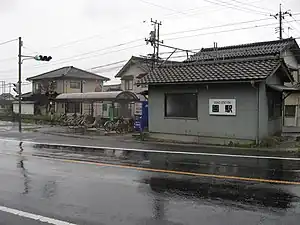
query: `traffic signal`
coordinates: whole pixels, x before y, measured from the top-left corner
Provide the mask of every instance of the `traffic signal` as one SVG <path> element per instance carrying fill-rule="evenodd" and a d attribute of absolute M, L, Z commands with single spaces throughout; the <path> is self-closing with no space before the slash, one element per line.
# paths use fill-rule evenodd
<path fill-rule="evenodd" d="M 13 83 L 14 88 L 13 89 L 14 92 L 16 92 L 16 94 L 19 94 L 19 83 Z"/>
<path fill-rule="evenodd" d="M 40 61 L 49 61 L 53 58 L 50 56 L 36 55 L 34 58 L 35 60 Z"/>

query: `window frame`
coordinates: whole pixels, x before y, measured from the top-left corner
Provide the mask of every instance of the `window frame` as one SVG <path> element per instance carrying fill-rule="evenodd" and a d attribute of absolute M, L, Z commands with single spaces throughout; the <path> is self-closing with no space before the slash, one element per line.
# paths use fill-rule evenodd
<path fill-rule="evenodd" d="M 75 113 L 77 114 L 81 112 L 81 103 L 79 102 L 70 102 L 66 103 L 65 111 L 66 113 L 75 114 Z M 75 106 L 71 108 L 74 108 L 74 113 L 73 110 L 71 113 L 70 111 L 70 107 L 71 109 L 70 105 L 72 104 Z M 78 108 L 78 112 L 77 110 Z"/>
<path fill-rule="evenodd" d="M 277 119 L 283 117 L 282 112 L 283 107 L 283 102 L 281 93 L 274 91 L 269 91 L 267 92 L 268 110 L 268 120 L 272 120 Z M 276 95 L 278 95 L 278 99 L 275 98 Z M 278 106 L 279 104 L 279 108 Z M 279 111 L 276 111 L 277 110 Z"/>
<path fill-rule="evenodd" d="M 69 85 L 70 87 L 70 89 L 80 89 L 81 87 L 81 82 L 79 81 L 70 81 Z M 76 88 L 74 85 L 72 88 L 72 83 L 73 85 L 76 84 Z M 77 86 L 78 84 L 78 88 Z"/>
<path fill-rule="evenodd" d="M 194 120 L 198 120 L 198 93 L 196 92 L 166 92 L 168 93 L 164 93 L 164 118 L 167 119 L 177 119 Z M 195 97 L 195 108 L 196 110 L 195 115 L 191 116 L 177 116 L 175 115 L 169 116 L 167 112 L 167 100 L 168 96 L 173 96 L 178 95 L 191 95 Z"/>
<path fill-rule="evenodd" d="M 133 90 L 133 79 L 127 79 L 125 80 L 124 81 L 124 85 L 125 91 L 132 90 Z"/>
<path fill-rule="evenodd" d="M 285 117 L 288 118 L 295 118 L 296 114 L 296 107 L 298 106 L 294 105 L 285 105 L 284 114 Z M 289 114 L 287 116 L 287 110 L 288 112 L 287 108 L 289 107 L 293 107 L 293 112 L 294 110 L 293 115 Z"/>

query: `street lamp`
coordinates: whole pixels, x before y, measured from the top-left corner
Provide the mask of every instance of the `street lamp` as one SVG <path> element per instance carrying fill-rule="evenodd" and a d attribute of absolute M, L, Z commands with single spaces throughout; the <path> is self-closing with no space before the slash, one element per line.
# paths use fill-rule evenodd
<path fill-rule="evenodd" d="M 50 56 L 42 56 L 44 55 L 30 56 L 22 55 L 22 48 L 23 44 L 22 39 L 21 37 L 18 38 L 19 42 L 19 46 L 18 63 L 18 85 L 16 85 L 17 90 L 18 94 L 19 115 L 19 131 L 21 134 L 22 130 L 22 117 L 21 110 L 22 106 L 21 101 L 21 93 L 22 95 L 21 88 L 21 80 L 22 64 L 24 60 L 33 59 L 39 61 L 49 61 L 53 58 Z"/>

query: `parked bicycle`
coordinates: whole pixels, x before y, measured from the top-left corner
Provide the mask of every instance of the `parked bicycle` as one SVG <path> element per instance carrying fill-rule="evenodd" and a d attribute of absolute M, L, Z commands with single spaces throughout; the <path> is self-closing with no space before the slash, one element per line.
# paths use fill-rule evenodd
<path fill-rule="evenodd" d="M 104 128 L 106 132 L 117 131 L 115 132 L 119 134 L 123 133 L 128 132 L 128 122 L 122 117 L 119 118 L 115 120 L 111 121 L 109 121 L 105 122 L 104 127 Z"/>

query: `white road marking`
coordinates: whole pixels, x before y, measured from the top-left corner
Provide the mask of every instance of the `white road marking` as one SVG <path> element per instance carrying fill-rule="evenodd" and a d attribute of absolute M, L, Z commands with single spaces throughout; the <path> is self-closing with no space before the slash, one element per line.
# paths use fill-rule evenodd
<path fill-rule="evenodd" d="M 8 213 L 21 217 L 31 219 L 37 221 L 51 224 L 56 225 L 76 225 L 76 224 L 63 221 L 47 217 L 46 217 L 39 215 L 26 212 L 15 209 L 9 208 L 4 206 L 0 206 L 0 211 Z"/>
<path fill-rule="evenodd" d="M 24 140 L 8 139 L 0 139 L 0 141 L 16 142 L 20 143 L 21 142 L 28 144 L 47 145 L 51 147 L 60 147 L 58 146 L 73 148 L 91 148 L 101 150 L 105 150 L 126 151 L 143 152 L 154 153 L 175 154 L 191 155 L 212 156 L 224 157 L 239 158 L 263 159 L 281 160 L 300 161 L 300 158 L 281 157 L 273 156 L 269 156 L 247 155 L 225 154 L 219 153 L 215 153 L 195 152 L 173 151 L 162 150 L 142 149 L 126 148 L 112 147 L 100 146 L 82 145 L 64 144 L 56 143 L 36 142 Z"/>

